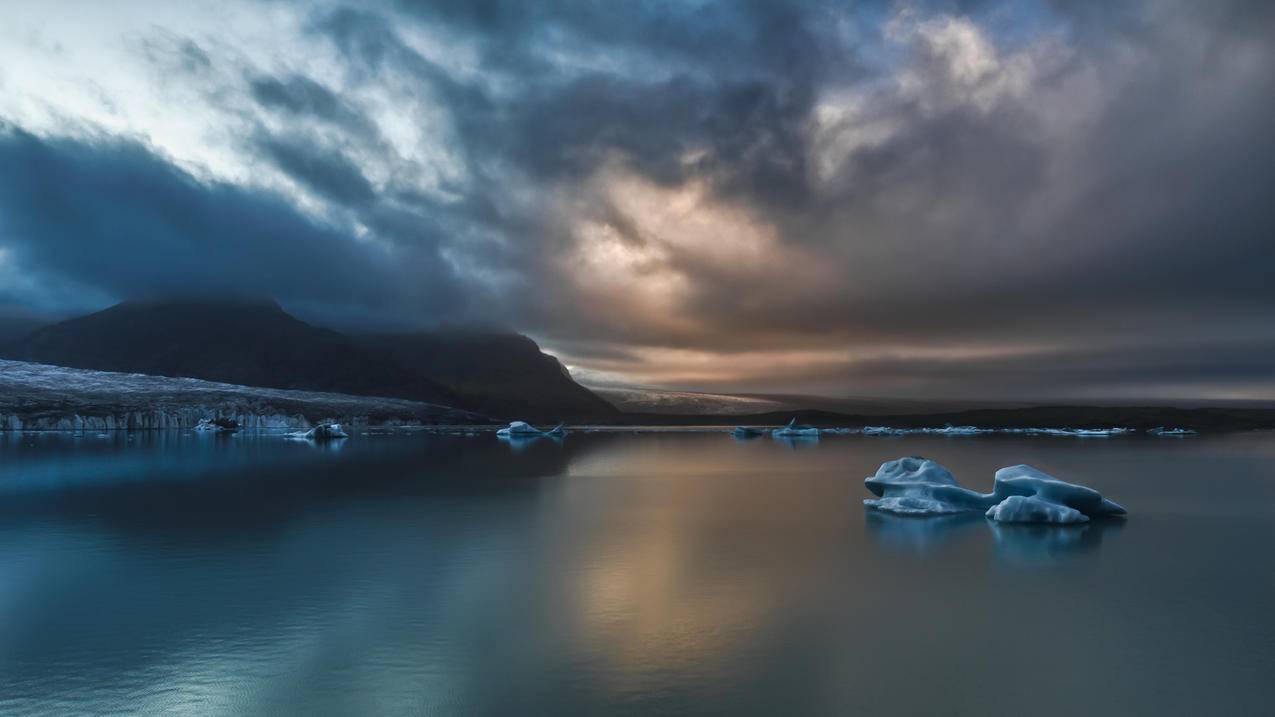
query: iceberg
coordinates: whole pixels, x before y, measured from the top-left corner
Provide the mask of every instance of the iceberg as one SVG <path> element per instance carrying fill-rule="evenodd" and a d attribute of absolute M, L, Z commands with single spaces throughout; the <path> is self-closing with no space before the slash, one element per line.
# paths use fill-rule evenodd
<path fill-rule="evenodd" d="M 749 426 L 736 426 L 732 432 L 732 436 L 737 439 L 742 439 L 755 438 L 765 434 L 765 429 Z"/>
<path fill-rule="evenodd" d="M 1088 517 L 1126 514 L 1126 510 L 1116 503 L 1103 497 L 1098 491 L 1084 486 L 1068 483 L 1026 464 L 1022 464 L 999 469 L 995 475 L 992 495 L 999 500 L 1013 496 L 1034 497 L 1073 509 Z M 1011 520 L 999 519 L 1003 522 L 1019 522 Z"/>
<path fill-rule="evenodd" d="M 290 434 L 293 437 L 313 441 L 324 441 L 348 438 L 348 434 L 343 429 L 341 424 L 333 423 L 329 423 L 325 424 L 321 423 L 302 433 Z"/>
<path fill-rule="evenodd" d="M 865 507 L 889 513 L 918 516 L 946 515 L 984 510 L 986 517 L 998 522 L 1067 524 L 1087 522 L 1091 517 L 1127 514 L 1124 508 L 1090 488 L 1065 482 L 1029 465 L 1009 466 L 996 471 L 992 493 L 984 494 L 960 486 L 949 470 L 934 461 L 919 457 L 906 457 L 883 463 L 875 475 L 865 479 L 865 487 L 879 498 L 864 500 Z"/>
<path fill-rule="evenodd" d="M 862 434 L 867 436 L 890 435 L 903 435 L 907 433 L 907 429 L 899 429 L 882 426 L 866 426 L 861 430 Z"/>
<path fill-rule="evenodd" d="M 1180 437 L 1184 436 L 1197 435 L 1197 431 L 1192 429 L 1156 427 L 1148 430 L 1147 433 L 1154 436 L 1175 437 Z"/>
<path fill-rule="evenodd" d="M 560 424 L 549 430 L 543 431 L 523 421 L 513 421 L 507 426 L 496 431 L 496 435 L 501 438 L 522 438 L 545 437 L 563 437 L 566 432 L 564 425 Z"/>
<path fill-rule="evenodd" d="M 239 426 L 238 422 L 232 419 L 220 418 L 211 419 L 205 418 L 201 418 L 193 430 L 201 432 L 233 432 L 238 430 Z"/>
<path fill-rule="evenodd" d="M 786 426 L 772 430 L 772 436 L 779 438 L 818 438 L 819 434 L 819 429 L 812 426 L 795 423 L 797 418 L 793 418 Z"/>
<path fill-rule="evenodd" d="M 867 436 L 900 436 L 921 434 L 930 435 L 959 436 L 968 436 L 988 434 L 1011 434 L 1037 436 L 1081 437 L 1080 438 L 1117 436 L 1132 433 L 1134 429 L 1117 427 L 1111 428 L 986 428 L 974 426 L 956 426 L 949 425 L 942 427 L 905 428 L 882 426 L 864 426 L 860 433 Z"/>
<path fill-rule="evenodd" d="M 866 488 L 880 498 L 864 500 L 864 505 L 880 511 L 904 515 L 943 515 L 988 509 L 988 496 L 960 486 L 953 475 L 942 465 L 932 460 L 919 457 L 905 457 L 883 463 L 874 476 L 865 479 Z"/>
<path fill-rule="evenodd" d="M 1033 496 L 1023 496 L 1013 495 L 987 510 L 986 516 L 998 522 L 1025 523 L 1069 524 L 1087 522 L 1089 518 L 1075 509 Z"/>

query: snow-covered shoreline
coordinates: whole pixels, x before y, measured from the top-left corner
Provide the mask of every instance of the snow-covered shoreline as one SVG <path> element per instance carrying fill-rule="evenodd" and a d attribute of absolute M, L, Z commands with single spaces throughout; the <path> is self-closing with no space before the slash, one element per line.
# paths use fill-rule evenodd
<path fill-rule="evenodd" d="M 194 429 L 204 419 L 221 418 L 232 420 L 243 430 L 305 430 L 321 423 L 339 423 L 356 426 L 379 425 L 426 425 L 487 422 L 485 417 L 444 406 L 401 399 L 252 387 L 190 379 L 86 370 L 23 362 L 0 360 L 0 431 L 90 431 Z"/>

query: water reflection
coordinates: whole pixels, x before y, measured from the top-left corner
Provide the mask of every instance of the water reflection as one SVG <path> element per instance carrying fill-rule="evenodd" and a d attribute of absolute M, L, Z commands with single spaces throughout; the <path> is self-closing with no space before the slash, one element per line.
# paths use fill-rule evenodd
<path fill-rule="evenodd" d="M 979 513 L 966 513 L 942 516 L 913 517 L 894 515 L 874 510 L 864 509 L 865 526 L 869 535 L 884 548 L 924 555 L 934 553 L 937 549 L 953 542 L 959 537 L 981 528 L 987 520 Z"/>
<path fill-rule="evenodd" d="M 497 435 L 498 440 L 507 445 L 513 453 L 520 453 L 525 451 L 532 446 L 537 444 L 543 441 L 547 443 L 559 446 L 563 444 L 564 437 L 560 435 L 549 435 L 545 434 L 535 435 L 515 435 Z"/>
<path fill-rule="evenodd" d="M 1269 495 L 1269 439 L 1247 437 L 1240 446 L 1133 441 L 1077 445 L 1027 437 L 963 442 L 937 437 L 734 443 L 716 434 L 585 434 L 502 447 L 489 433 L 469 438 L 421 433 L 353 436 L 338 454 L 263 435 L 0 436 L 0 714 L 847 714 L 988 712 L 984 706 L 1036 700 L 1042 714 L 1080 713 L 1100 702 L 1121 713 L 1208 712 L 1207 696 L 1228 695 L 1227 713 L 1259 713 L 1269 702 L 1269 679 L 1254 666 L 1269 657 L 1275 578 L 1256 569 L 1272 540 L 1271 501 L 1244 501 L 1245 515 L 1202 516 L 1199 508 L 1226 509 L 1198 479 L 1203 465 L 1218 473 L 1231 494 Z M 1098 521 L 1080 528 L 989 524 L 980 514 L 913 520 L 862 510 L 862 476 L 902 453 L 933 455 L 961 473 L 990 476 L 992 469 L 1021 459 L 1085 476 L 1134 507 L 1137 527 L 1111 540 L 1122 524 Z M 915 674 L 945 674 L 944 680 L 915 680 Z"/>
<path fill-rule="evenodd" d="M 1116 518 L 1098 519 L 1085 524 L 1069 525 L 1007 524 L 989 520 L 980 513 L 974 512 L 943 516 L 908 517 L 864 509 L 865 529 L 876 543 L 887 549 L 929 556 L 940 552 L 953 545 L 990 531 L 995 555 L 999 561 L 1011 566 L 1032 566 L 1097 553 L 1107 532 L 1117 533 L 1126 521 Z"/>
<path fill-rule="evenodd" d="M 820 438 L 816 435 L 809 436 L 791 435 L 779 435 L 771 434 L 775 443 L 786 447 L 794 451 L 800 448 L 808 448 L 817 446 Z"/>
<path fill-rule="evenodd" d="M 1062 559 L 1098 553 L 1106 533 L 1116 534 L 1123 528 L 1125 520 L 1117 518 L 1102 518 L 1084 524 L 1062 525 L 1005 524 L 988 520 L 994 539 L 998 559 L 1007 564 L 1021 566 L 1039 565 Z"/>

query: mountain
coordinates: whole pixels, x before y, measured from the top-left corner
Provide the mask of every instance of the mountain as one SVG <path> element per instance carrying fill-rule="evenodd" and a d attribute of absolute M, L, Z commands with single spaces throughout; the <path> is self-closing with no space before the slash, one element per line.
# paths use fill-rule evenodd
<path fill-rule="evenodd" d="M 359 344 L 374 354 L 387 358 L 400 367 L 417 370 L 463 397 L 468 410 L 535 421 L 550 421 L 615 417 L 619 412 L 615 407 L 575 381 L 557 358 L 543 353 L 532 339 L 518 334 L 463 330 L 448 330 L 407 334 L 380 334 L 355 337 Z"/>
<path fill-rule="evenodd" d="M 387 396 L 452 405 L 457 403 L 456 395 L 438 384 L 368 353 L 347 337 L 330 330 L 314 327 L 287 314 L 276 302 L 256 300 L 209 301 L 177 300 L 126 302 L 92 314 L 44 327 L 6 349 L 6 358 L 76 368 L 202 379 L 239 385 L 332 392 L 370 396 Z"/>
<path fill-rule="evenodd" d="M 533 420 L 579 419 L 614 414 L 615 409 L 574 382 L 554 357 L 543 354 L 532 340 L 516 334 L 454 331 L 353 337 L 305 323 L 269 300 L 220 300 L 168 299 L 126 302 L 89 315 L 46 326 L 0 351 L 3 358 L 85 369 L 201 379 L 238 385 L 408 399 L 457 407 L 501 418 Z"/>
<path fill-rule="evenodd" d="M 52 323 L 50 319 L 8 307 L 0 307 L 0 350 L 25 338 L 39 328 Z"/>

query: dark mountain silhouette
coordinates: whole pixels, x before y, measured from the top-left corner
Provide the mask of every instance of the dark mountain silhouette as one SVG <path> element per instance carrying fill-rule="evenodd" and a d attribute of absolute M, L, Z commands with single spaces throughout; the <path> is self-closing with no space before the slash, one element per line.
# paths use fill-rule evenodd
<path fill-rule="evenodd" d="M 295 389 L 411 399 L 469 409 L 498 418 L 520 418 L 528 420 L 575 420 L 614 415 L 615 408 L 572 380 L 556 358 L 543 354 L 532 340 L 517 334 L 452 330 L 430 333 L 392 334 L 353 337 L 304 323 L 270 300 L 212 300 L 168 299 L 125 302 L 103 311 L 43 327 L 0 350 L 5 358 L 78 368 L 200 379 L 258 387 Z"/>
<path fill-rule="evenodd" d="M 4 353 L 9 358 L 76 368 L 202 379 L 251 386 L 322 391 L 371 396 L 387 396 L 451 405 L 459 403 L 457 395 L 439 384 L 370 353 L 344 335 L 299 321 L 270 300 L 176 300 L 126 302 L 99 312 L 47 326 L 10 345 Z"/>
<path fill-rule="evenodd" d="M 556 358 L 543 353 L 534 341 L 520 334 L 464 330 L 446 330 L 408 334 L 380 334 L 355 337 L 356 341 L 371 353 L 388 359 L 401 369 L 419 371 L 463 397 L 466 409 L 484 413 L 542 421 L 614 417 L 620 412 L 615 407 L 575 381 Z"/>

